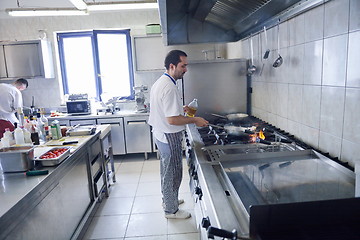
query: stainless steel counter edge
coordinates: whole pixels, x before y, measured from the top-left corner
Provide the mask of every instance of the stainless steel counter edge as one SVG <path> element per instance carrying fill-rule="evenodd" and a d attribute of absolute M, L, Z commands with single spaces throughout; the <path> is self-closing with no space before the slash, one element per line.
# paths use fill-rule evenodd
<path fill-rule="evenodd" d="M 83 149 L 91 139 L 101 136 L 101 129 L 104 129 L 105 133 L 111 127 L 104 125 L 95 132 L 95 134 L 87 136 L 87 140 L 77 147 L 73 153 L 59 165 L 55 167 L 48 167 L 42 168 L 49 170 L 49 175 L 34 176 L 28 177 L 23 173 L 0 174 L 0 179 L 3 189 L 0 193 L 0 239 L 2 239 L 15 227 L 17 223 L 23 219 L 23 217 L 30 213 L 35 206 L 40 203 L 43 198 L 45 198 L 58 183 L 61 178 L 66 174 L 67 170 L 71 168 L 73 164 L 72 160 L 79 154 L 81 154 L 81 149 Z"/>
<path fill-rule="evenodd" d="M 133 111 L 120 111 L 113 114 L 101 114 L 97 115 L 95 112 L 95 114 L 83 115 L 71 115 L 65 114 L 60 116 L 52 117 L 48 117 L 49 120 L 55 119 L 74 120 L 74 119 L 79 120 L 84 119 L 103 118 L 111 118 L 128 117 L 143 116 L 147 116 L 149 115 L 148 111 L 147 113 L 137 113 Z"/>

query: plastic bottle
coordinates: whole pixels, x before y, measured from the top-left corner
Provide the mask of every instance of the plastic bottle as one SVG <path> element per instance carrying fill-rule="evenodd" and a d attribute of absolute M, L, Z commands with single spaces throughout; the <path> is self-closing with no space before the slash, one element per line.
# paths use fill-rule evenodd
<path fill-rule="evenodd" d="M 24 138 L 23 127 L 18 127 L 14 130 L 14 134 L 15 142 L 16 144 L 20 145 L 25 143 Z"/>
<path fill-rule="evenodd" d="M 1 138 L 2 147 L 9 147 L 11 146 L 13 141 L 13 137 L 12 133 L 11 133 L 9 128 L 6 128 L 4 133 L 2 139 Z"/>
<path fill-rule="evenodd" d="M 19 125 L 18 127 L 24 126 L 24 115 L 22 107 L 20 107 L 17 109 L 18 119 L 19 117 L 19 122 L 18 126 Z"/>
<path fill-rule="evenodd" d="M 6 127 L 4 134 L 2 135 L 10 140 L 14 140 L 13 134 L 8 127 L 7 129 Z"/>
<path fill-rule="evenodd" d="M 48 120 L 45 115 L 45 110 L 46 109 L 42 108 L 40 110 L 41 117 L 41 121 L 42 121 L 44 125 L 42 126 L 44 126 L 42 130 L 43 132 L 44 130 L 43 134 L 45 139 L 45 141 L 49 141 L 50 139 L 49 123 Z"/>
<path fill-rule="evenodd" d="M 37 121 L 36 125 L 38 129 L 39 133 L 38 132 L 40 140 L 45 142 L 46 141 L 45 128 L 44 122 L 42 121 L 40 112 L 38 112 L 37 115 Z"/>
<path fill-rule="evenodd" d="M 27 144 L 31 144 L 31 146 L 33 142 L 31 138 L 31 134 L 27 129 L 23 128 L 24 140 L 24 142 Z"/>
<path fill-rule="evenodd" d="M 198 103 L 196 98 L 191 102 L 190 102 L 188 106 L 189 108 L 187 112 L 186 113 L 187 116 L 190 117 L 194 117 L 198 108 Z"/>

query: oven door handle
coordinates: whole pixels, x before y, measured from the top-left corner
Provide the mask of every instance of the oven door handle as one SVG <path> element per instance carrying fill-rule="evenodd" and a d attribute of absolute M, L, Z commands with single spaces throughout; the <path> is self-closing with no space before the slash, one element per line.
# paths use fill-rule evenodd
<path fill-rule="evenodd" d="M 221 229 L 214 227 L 211 226 L 211 223 L 209 217 L 207 216 L 202 219 L 201 226 L 207 230 L 207 234 L 209 239 L 214 239 L 215 236 L 233 240 L 250 240 L 250 238 L 243 237 L 239 237 L 237 234 L 237 230 L 235 229 L 234 228 L 231 232 L 226 230 Z"/>

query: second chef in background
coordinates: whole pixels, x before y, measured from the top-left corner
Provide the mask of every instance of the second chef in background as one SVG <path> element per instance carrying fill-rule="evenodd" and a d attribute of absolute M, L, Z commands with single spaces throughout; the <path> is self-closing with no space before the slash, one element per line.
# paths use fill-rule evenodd
<path fill-rule="evenodd" d="M 183 219 L 191 217 L 191 214 L 183 210 L 179 210 L 179 205 L 185 201 L 178 199 L 179 188 L 182 180 L 182 136 L 185 125 L 193 123 L 200 127 L 208 125 L 208 121 L 200 117 L 188 117 L 183 115 L 188 108 L 186 105 L 183 109 L 181 95 L 176 85 L 176 80 L 181 79 L 187 71 L 187 54 L 179 50 L 172 50 L 167 55 L 164 62 L 166 70 L 164 74 L 155 82 L 151 89 L 150 96 L 150 113 L 148 122 L 153 128 L 153 133 L 160 155 L 161 190 L 163 198 L 163 205 L 166 218 L 178 218 Z"/>

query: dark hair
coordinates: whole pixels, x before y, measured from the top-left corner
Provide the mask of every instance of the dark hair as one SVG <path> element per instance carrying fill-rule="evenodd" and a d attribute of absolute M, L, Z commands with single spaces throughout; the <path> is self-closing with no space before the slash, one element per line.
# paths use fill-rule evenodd
<path fill-rule="evenodd" d="M 15 81 L 15 85 L 18 85 L 16 86 L 21 85 L 25 85 L 27 89 L 28 85 L 28 81 L 27 80 L 23 78 L 20 78 Z"/>
<path fill-rule="evenodd" d="M 176 66 L 180 61 L 181 63 L 180 57 L 182 56 L 187 57 L 187 54 L 184 52 L 180 50 L 171 50 L 167 55 L 164 62 L 165 67 L 168 71 L 170 64 L 174 64 Z"/>

